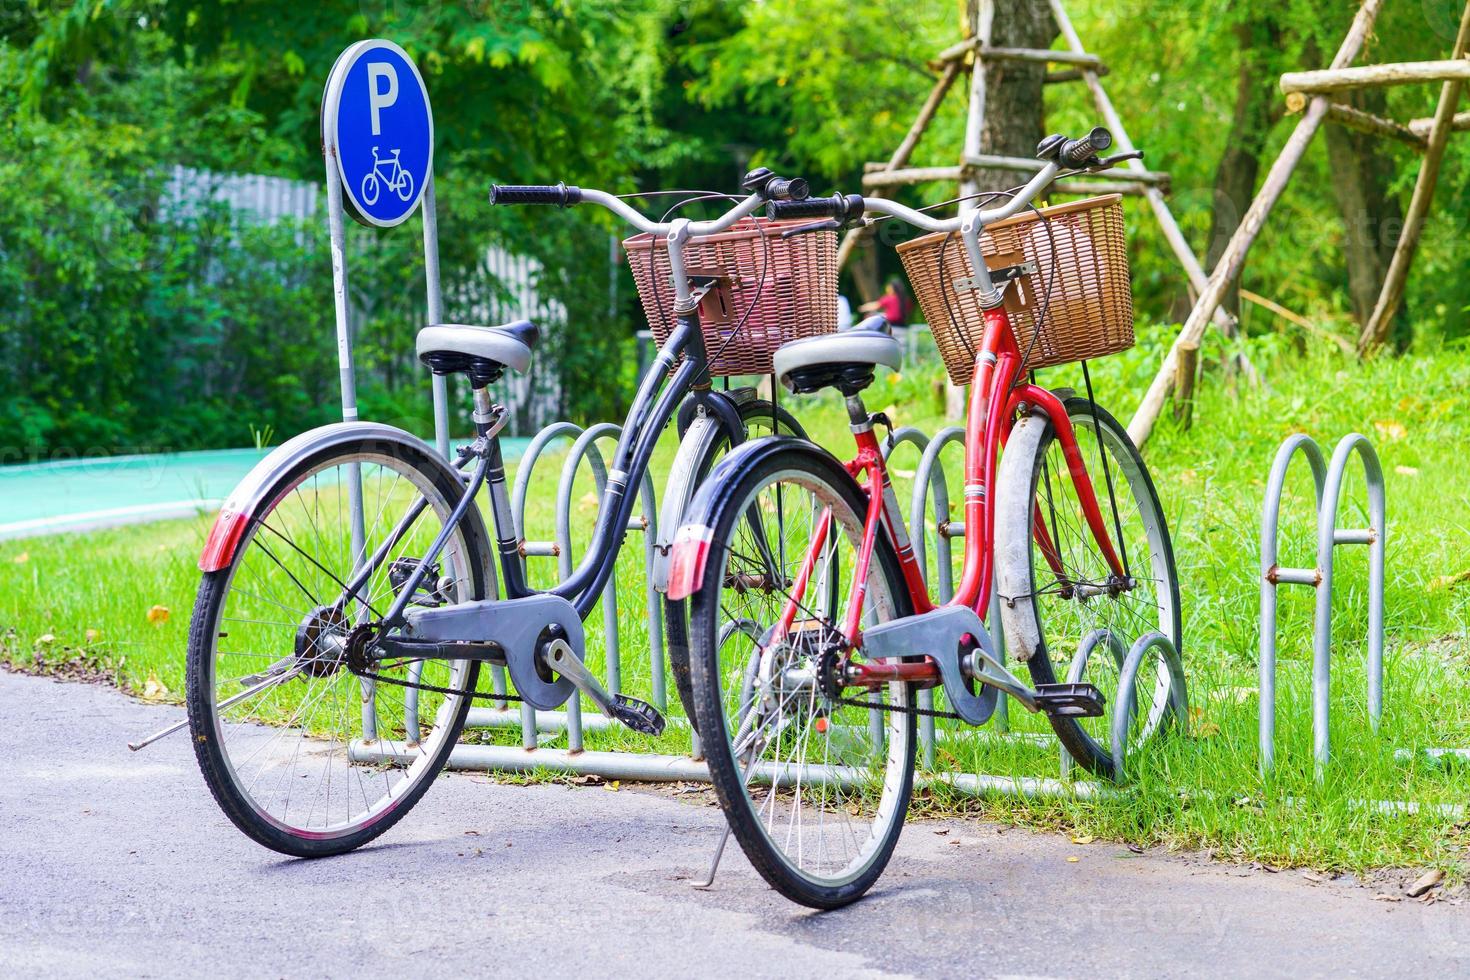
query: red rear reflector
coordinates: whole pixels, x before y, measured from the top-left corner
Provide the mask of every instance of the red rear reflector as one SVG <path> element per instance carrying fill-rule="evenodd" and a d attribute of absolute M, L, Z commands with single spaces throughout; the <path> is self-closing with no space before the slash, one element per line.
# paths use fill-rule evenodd
<path fill-rule="evenodd" d="M 667 597 L 671 600 L 680 600 L 688 598 L 696 591 L 703 574 L 713 533 L 711 528 L 701 525 L 684 525 L 678 531 L 671 547 L 671 558 Z"/>
<path fill-rule="evenodd" d="M 247 515 L 222 509 L 219 513 L 206 541 L 199 562 L 200 569 L 205 572 L 217 571 L 229 565 L 247 525 Z"/>

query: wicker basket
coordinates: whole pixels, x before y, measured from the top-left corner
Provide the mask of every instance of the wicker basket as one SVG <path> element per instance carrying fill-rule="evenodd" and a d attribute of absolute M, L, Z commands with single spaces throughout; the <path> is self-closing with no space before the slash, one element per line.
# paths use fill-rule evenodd
<path fill-rule="evenodd" d="M 1034 210 L 987 227 L 981 235 L 981 248 L 988 268 L 997 269 L 1032 261 L 1038 272 L 1022 276 L 1005 288 L 1005 306 L 1027 370 L 1097 357 L 1127 349 L 1134 344 L 1132 296 L 1120 194 L 1105 196 L 1039 209 L 1049 222 L 1042 222 Z M 976 290 L 954 288 L 954 282 L 972 274 L 968 254 L 958 232 L 930 234 L 896 247 L 952 381 L 958 385 L 970 384 L 985 325 Z"/>
<path fill-rule="evenodd" d="M 810 222 L 778 222 L 746 218 L 726 232 L 688 242 L 683 251 L 686 270 L 691 277 L 712 276 L 720 281 L 701 301 L 699 314 L 712 376 L 770 374 L 774 351 L 789 340 L 835 332 L 837 321 L 836 234 L 830 231 L 809 233 L 782 240 L 781 230 Z M 674 297 L 666 242 L 642 233 L 623 242 L 644 310 L 656 342 L 664 344 L 674 324 Z"/>

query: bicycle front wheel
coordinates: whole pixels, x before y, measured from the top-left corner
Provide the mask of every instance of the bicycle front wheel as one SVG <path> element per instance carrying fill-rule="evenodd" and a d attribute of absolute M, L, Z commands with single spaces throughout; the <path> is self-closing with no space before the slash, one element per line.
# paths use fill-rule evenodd
<path fill-rule="evenodd" d="M 1006 444 L 997 480 L 995 546 L 1000 609 L 1008 647 L 1027 662 L 1034 683 L 1053 683 L 1062 678 L 1093 683 L 1112 706 L 1118 703 L 1117 683 L 1122 656 L 1142 634 L 1161 631 L 1182 654 L 1179 586 L 1168 528 L 1147 466 L 1121 423 L 1086 398 L 1069 398 L 1064 404 L 1109 538 L 1126 574 L 1118 581 L 1088 525 L 1052 421 L 1040 413 L 1019 421 Z M 1116 778 L 1106 717 L 1087 719 L 1051 716 L 1051 724 L 1073 759 L 1104 778 Z M 1134 738 L 1141 739 L 1159 727 L 1171 709 L 1169 669 L 1160 657 L 1153 673 L 1139 675 L 1153 690 L 1138 690 Z M 1068 667 L 1086 647 L 1085 675 L 1067 677 Z"/>
<path fill-rule="evenodd" d="M 900 834 L 912 790 L 916 737 L 912 687 L 898 682 L 873 691 L 843 687 L 836 673 L 844 648 L 841 637 L 862 538 L 866 502 L 859 487 L 834 459 L 814 447 L 795 444 L 756 456 L 731 476 L 731 490 L 714 510 L 709 556 L 690 610 L 691 678 L 700 730 L 714 785 L 732 830 L 753 865 L 783 896 L 815 908 L 835 908 L 859 898 L 882 873 Z M 911 610 L 896 557 L 886 537 L 876 542 L 865 603 L 865 623 L 872 624 L 907 614 Z M 796 618 L 784 641 L 766 639 L 789 603 L 795 603 Z"/>
<path fill-rule="evenodd" d="M 445 464 L 431 461 L 426 450 L 369 437 L 341 441 L 305 458 L 262 494 L 228 566 L 204 575 L 196 601 L 187 657 L 187 701 L 195 751 L 205 780 L 225 814 L 254 841 L 281 852 L 305 858 L 352 850 L 386 830 L 416 803 L 443 765 L 464 723 L 471 697 L 478 674 L 476 662 L 409 659 L 363 662 L 351 652 L 360 625 L 380 619 L 465 490 Z M 483 525 L 475 519 L 460 522 L 412 602 L 435 606 L 485 597 L 489 586 Z M 367 572 L 366 585 L 349 598 L 347 585 L 359 570 Z"/>

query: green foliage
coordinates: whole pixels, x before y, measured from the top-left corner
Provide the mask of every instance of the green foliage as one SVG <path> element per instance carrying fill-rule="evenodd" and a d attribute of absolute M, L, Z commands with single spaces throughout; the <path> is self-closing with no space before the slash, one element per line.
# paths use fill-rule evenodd
<path fill-rule="evenodd" d="M 748 165 L 765 164 L 812 178 L 819 190 L 858 188 L 864 162 L 887 159 L 935 81 L 928 59 L 957 38 L 962 5 L 824 0 L 494 0 L 420 4 L 391 0 L 219 3 L 196 0 L 33 0 L 0 8 L 0 178 L 29 192 L 0 201 L 1 411 L 13 448 L 94 450 L 162 443 L 177 447 L 246 443 L 250 423 L 290 433 L 332 415 L 336 385 L 329 275 L 321 226 L 254 228 L 237 216 L 212 211 L 181 221 L 160 213 L 160 194 L 172 166 L 321 180 L 317 114 L 322 84 L 338 52 L 360 36 L 386 36 L 403 44 L 423 69 L 438 119 L 436 164 L 446 316 L 473 321 L 501 287 L 483 268 L 488 245 L 541 261 L 541 296 L 565 311 L 564 323 L 550 323 L 536 371 L 563 391 L 562 414 L 581 419 L 617 416 L 633 373 L 631 333 L 643 324 L 627 274 L 608 281 L 608 237 L 624 229 L 591 208 L 561 212 L 488 208 L 486 183 L 565 181 L 620 190 L 690 187 L 732 190 Z M 1291 0 L 1268 8 L 1213 0 L 1112 0 L 1070 6 L 1080 36 L 1114 69 L 1105 82 L 1136 143 L 1173 176 L 1171 205 L 1198 253 L 1205 253 L 1216 206 L 1212 189 L 1241 75 L 1269 89 L 1281 71 L 1326 64 L 1351 20 L 1355 0 Z M 349 230 L 363 410 L 427 431 L 426 381 L 410 340 L 422 322 L 421 265 L 415 222 L 393 232 Z M 1253 250 L 1242 283 L 1342 332 L 1351 332 L 1343 240 L 1329 160 L 1318 140 Z M 1425 341 L 1465 334 L 1470 283 L 1458 273 L 1470 256 L 1463 224 L 1470 142 L 1453 140 L 1406 302 Z M 1182 275 L 1145 206 L 1129 202 L 1135 299 L 1142 319 L 1176 319 L 1189 298 Z M 1386 5 L 1364 58 L 1390 61 L 1444 56 L 1457 22 L 1454 0 Z M 965 85 L 954 86 L 912 159 L 917 165 L 953 162 L 963 137 Z M 1082 85 L 1047 85 L 1047 128 L 1073 132 L 1098 121 Z M 1391 88 L 1386 111 L 1401 120 L 1431 113 L 1434 86 Z M 1417 157 L 1405 147 L 1386 145 L 1401 174 L 1393 191 L 1406 200 Z M 938 183 L 901 191 L 915 205 L 949 197 L 953 187 Z M 1272 314 L 1247 306 L 1247 332 L 1274 329 Z M 1266 154 L 1274 155 L 1294 122 L 1275 121 Z"/>

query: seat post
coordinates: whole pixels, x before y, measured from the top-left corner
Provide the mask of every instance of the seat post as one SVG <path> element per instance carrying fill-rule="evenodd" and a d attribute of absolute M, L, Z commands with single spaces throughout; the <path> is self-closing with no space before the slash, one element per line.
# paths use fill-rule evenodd
<path fill-rule="evenodd" d="M 478 434 L 483 435 L 499 418 L 488 385 L 482 385 L 472 389 L 474 402 L 473 420 Z"/>
<path fill-rule="evenodd" d="M 850 422 L 850 428 L 854 433 L 871 429 L 870 417 L 860 393 L 856 392 L 846 396 L 845 400 Z"/>

